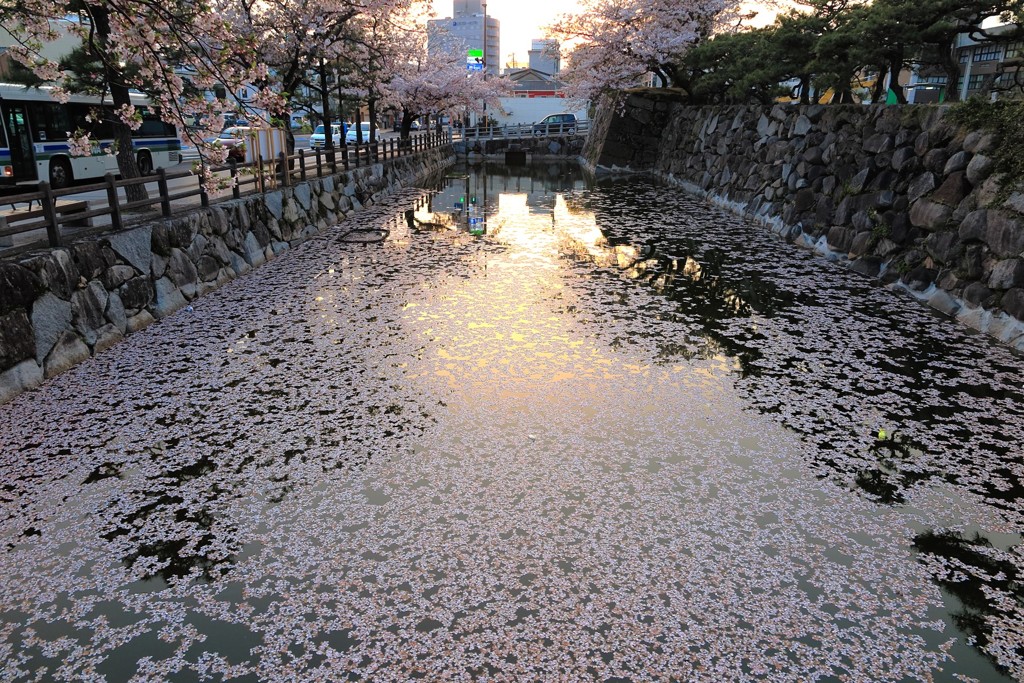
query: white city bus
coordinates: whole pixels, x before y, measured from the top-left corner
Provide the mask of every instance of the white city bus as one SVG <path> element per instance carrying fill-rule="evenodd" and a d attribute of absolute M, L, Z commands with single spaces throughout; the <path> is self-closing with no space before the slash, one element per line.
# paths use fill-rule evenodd
<path fill-rule="evenodd" d="M 102 178 L 108 172 L 118 174 L 116 158 L 108 153 L 113 145 L 112 104 L 109 95 L 104 98 L 74 93 L 66 105 L 53 99 L 50 87 L 29 88 L 13 84 L 0 84 L 0 188 L 45 180 L 55 188 L 66 187 L 75 180 Z M 133 146 L 140 173 L 147 174 L 158 168 L 179 164 L 180 144 L 174 126 L 162 122 L 146 97 L 140 94 L 131 94 L 132 103 L 142 115 L 142 126 L 133 133 Z M 68 135 L 80 128 L 90 132 L 93 146 L 91 156 L 74 156 L 69 152 Z M 109 112 L 99 121 L 87 121 L 90 111 L 99 107 Z"/>

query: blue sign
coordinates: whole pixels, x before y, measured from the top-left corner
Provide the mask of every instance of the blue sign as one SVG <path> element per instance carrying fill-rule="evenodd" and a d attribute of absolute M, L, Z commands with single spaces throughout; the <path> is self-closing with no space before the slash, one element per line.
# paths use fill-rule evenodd
<path fill-rule="evenodd" d="M 467 69 L 471 71 L 484 71 L 484 63 L 474 63 L 472 64 L 467 64 Z"/>

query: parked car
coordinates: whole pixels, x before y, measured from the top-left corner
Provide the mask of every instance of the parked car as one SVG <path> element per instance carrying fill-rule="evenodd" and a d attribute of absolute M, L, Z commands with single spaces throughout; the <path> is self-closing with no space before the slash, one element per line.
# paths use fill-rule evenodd
<path fill-rule="evenodd" d="M 244 162 L 246 157 L 245 138 L 251 128 L 246 126 L 232 126 L 224 129 L 212 142 L 228 149 L 228 161 L 233 159 L 239 162 Z"/>
<path fill-rule="evenodd" d="M 534 124 L 532 129 L 533 135 L 538 137 L 548 135 L 565 135 L 570 137 L 575 135 L 578 125 L 577 116 L 572 113 L 558 113 L 549 115 L 540 121 Z"/>
<path fill-rule="evenodd" d="M 370 121 L 360 123 L 360 127 L 362 134 L 362 142 L 365 143 L 369 141 L 370 129 Z M 357 130 L 355 126 L 351 126 L 348 130 L 345 137 L 347 143 L 351 143 L 353 144 L 357 142 Z"/>
<path fill-rule="evenodd" d="M 410 130 L 415 131 L 420 131 L 421 125 L 418 119 L 415 119 L 411 121 Z M 398 132 L 401 130 L 401 126 L 402 120 L 397 117 L 392 128 L 393 132 Z"/>
<path fill-rule="evenodd" d="M 310 137 L 309 144 L 311 148 L 315 148 L 324 147 L 326 142 L 325 129 L 325 125 L 319 124 Z M 340 147 L 342 143 L 342 137 L 345 133 L 346 128 L 344 124 L 339 124 L 335 123 L 331 124 L 332 142 L 335 147 Z"/>

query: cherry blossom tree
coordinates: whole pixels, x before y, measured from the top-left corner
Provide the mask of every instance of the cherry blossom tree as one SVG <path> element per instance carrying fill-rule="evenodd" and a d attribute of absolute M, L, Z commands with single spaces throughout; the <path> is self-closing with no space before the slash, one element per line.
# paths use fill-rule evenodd
<path fill-rule="evenodd" d="M 408 138 L 413 119 L 424 114 L 459 116 L 468 112 L 482 112 L 485 105 L 494 109 L 500 108 L 500 98 L 511 94 L 513 87 L 508 79 L 491 77 L 484 72 L 471 72 L 466 69 L 464 44 L 455 40 L 448 41 L 427 53 L 426 33 L 421 29 L 417 31 L 391 34 L 392 46 L 381 54 L 385 56 L 384 71 L 389 77 L 381 85 L 382 101 L 402 112 L 401 137 Z"/>
<path fill-rule="evenodd" d="M 119 169 L 123 177 L 137 177 L 138 173 L 130 133 L 141 121 L 130 102 L 129 89 L 139 89 L 149 94 L 165 120 L 183 129 L 198 120 L 206 123 L 212 133 L 221 111 L 234 108 L 227 101 L 204 97 L 203 92 L 220 83 L 232 94 L 242 86 L 266 79 L 267 67 L 256 59 L 252 32 L 237 30 L 246 20 L 244 6 L 224 0 L 196 3 L 185 0 L 104 0 L 72 3 L 70 16 L 68 3 L 55 0 L 20 0 L 16 3 L 0 3 L 0 17 L 17 42 L 10 53 L 44 80 L 56 84 L 56 98 L 67 101 L 69 75 L 63 72 L 58 63 L 43 56 L 44 45 L 61 37 L 63 31 L 81 38 L 91 54 L 103 64 L 105 82 L 116 110 L 115 141 Z M 73 149 L 82 152 L 90 148 L 88 130 L 69 131 Z M 270 89 L 261 89 L 255 99 L 265 108 L 272 108 L 280 98 Z M 209 154 L 222 162 L 227 150 L 208 149 Z"/>
<path fill-rule="evenodd" d="M 561 74 L 568 96 L 578 100 L 593 99 L 605 92 L 616 91 L 640 85 L 646 74 L 653 74 L 664 86 L 674 83 L 676 65 L 691 46 L 734 23 L 739 16 L 738 0 L 583 0 L 579 13 L 563 15 L 548 30 L 550 35 L 571 46 L 567 61 L 569 65 Z"/>

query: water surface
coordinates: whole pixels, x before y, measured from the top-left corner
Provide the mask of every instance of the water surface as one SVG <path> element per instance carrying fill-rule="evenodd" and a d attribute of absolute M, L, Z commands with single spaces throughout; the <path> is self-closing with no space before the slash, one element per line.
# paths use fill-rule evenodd
<path fill-rule="evenodd" d="M 1024 361 L 991 341 L 672 188 L 639 179 L 591 184 L 574 166 L 456 168 L 429 188 L 408 191 L 219 290 L 0 410 L 1 669 L 4 680 L 677 680 L 887 680 L 1024 680 L 1021 495 Z M 369 244 L 356 227 L 386 230 L 386 240 Z"/>

